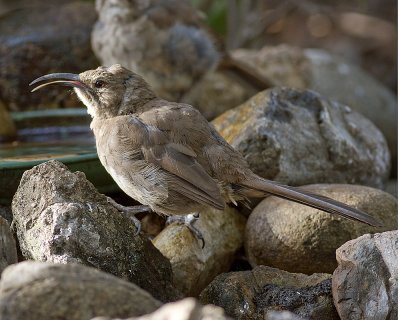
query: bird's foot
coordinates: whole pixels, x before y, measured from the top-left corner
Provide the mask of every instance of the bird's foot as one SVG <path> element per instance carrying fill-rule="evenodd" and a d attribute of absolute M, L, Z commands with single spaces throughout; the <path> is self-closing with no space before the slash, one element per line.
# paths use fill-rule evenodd
<path fill-rule="evenodd" d="M 201 232 L 193 225 L 199 218 L 199 213 L 192 213 L 187 215 L 181 216 L 183 215 L 177 215 L 169 216 L 166 221 L 166 224 L 170 224 L 176 222 L 185 225 L 191 232 L 197 240 L 201 241 L 202 245 L 202 248 L 204 248 L 205 244 L 204 238 Z"/>
<path fill-rule="evenodd" d="M 139 234 L 141 230 L 141 224 L 140 220 L 135 217 L 136 214 L 143 212 L 148 212 L 152 210 L 147 206 L 146 205 L 128 206 L 124 206 L 120 204 L 119 205 L 116 201 L 109 197 L 107 197 L 107 202 L 109 203 L 119 211 L 124 213 L 128 215 L 129 217 L 133 222 L 137 230 L 135 235 Z"/>

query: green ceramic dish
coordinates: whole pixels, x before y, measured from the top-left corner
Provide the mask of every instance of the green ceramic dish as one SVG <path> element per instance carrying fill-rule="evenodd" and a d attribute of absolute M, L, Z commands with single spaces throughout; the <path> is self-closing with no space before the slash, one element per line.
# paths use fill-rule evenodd
<path fill-rule="evenodd" d="M 17 127 L 18 135 L 18 142 L 0 144 L 0 204 L 9 205 L 17 189 L 23 173 L 34 166 L 51 159 L 59 160 L 68 166 L 71 171 L 80 171 L 84 172 L 89 181 L 93 183 L 100 192 L 105 193 L 119 191 L 118 187 L 102 166 L 97 156 L 93 134 L 89 127 L 90 119 L 85 109 L 59 109 L 55 110 L 44 110 L 12 113 L 11 115 Z"/>

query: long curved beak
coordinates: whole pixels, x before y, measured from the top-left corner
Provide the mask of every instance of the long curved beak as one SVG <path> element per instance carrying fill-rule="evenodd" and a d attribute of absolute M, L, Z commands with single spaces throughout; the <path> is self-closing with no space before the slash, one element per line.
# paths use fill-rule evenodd
<path fill-rule="evenodd" d="M 92 89 L 86 85 L 81 81 L 79 76 L 78 74 L 68 73 L 54 73 L 46 75 L 45 75 L 38 78 L 33 81 L 29 84 L 31 86 L 39 83 L 44 81 L 53 80 L 53 81 L 46 82 L 39 85 L 30 91 L 33 92 L 51 84 L 57 84 L 61 85 L 74 87 L 79 88 L 85 90 L 87 90 Z"/>

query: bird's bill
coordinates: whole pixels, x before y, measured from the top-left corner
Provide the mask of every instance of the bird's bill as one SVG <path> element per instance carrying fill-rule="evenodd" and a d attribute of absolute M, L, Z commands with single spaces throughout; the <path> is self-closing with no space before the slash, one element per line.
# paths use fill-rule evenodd
<path fill-rule="evenodd" d="M 30 86 L 38 84 L 39 84 L 38 86 L 32 89 L 31 92 L 37 91 L 38 90 L 46 86 L 51 84 L 55 84 L 74 87 L 81 89 L 87 90 L 89 87 L 82 82 L 78 74 L 68 73 L 53 73 L 51 74 L 45 75 L 38 78 L 33 81 L 29 84 Z M 38 83 L 44 82 L 42 81 L 48 81 L 46 82 L 41 84 Z"/>

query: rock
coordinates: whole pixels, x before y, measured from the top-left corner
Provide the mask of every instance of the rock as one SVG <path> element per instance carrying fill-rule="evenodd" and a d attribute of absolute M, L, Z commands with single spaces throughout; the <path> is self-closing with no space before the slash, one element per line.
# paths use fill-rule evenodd
<path fill-rule="evenodd" d="M 213 119 L 217 116 L 230 109 L 239 105 L 256 93 L 244 87 L 236 80 L 218 71 L 213 71 L 206 74 L 203 79 L 198 82 L 183 98 L 183 102 L 193 105 L 209 120 Z"/>
<path fill-rule="evenodd" d="M 397 198 L 398 198 L 398 180 L 396 179 L 392 179 L 388 181 L 387 181 L 385 185 L 385 191 L 390 194 Z"/>
<path fill-rule="evenodd" d="M 178 296 L 172 282 L 172 272 L 170 263 L 145 237 L 135 235 L 136 229 L 132 221 L 109 204 L 105 196 L 98 193 L 94 186 L 87 180 L 82 172 L 71 173 L 66 166 L 57 161 L 50 161 L 34 167 L 24 173 L 17 191 L 13 199 L 12 208 L 16 232 L 23 256 L 27 259 L 60 263 L 68 263 L 75 262 L 95 267 L 99 269 L 135 283 L 161 301 L 169 301 L 176 300 Z"/>
<path fill-rule="evenodd" d="M 304 189 L 319 194 L 330 197 L 366 212 L 382 221 L 383 227 L 372 227 L 362 223 L 346 219 L 336 215 L 330 214 L 299 204 L 274 197 L 269 197 L 265 199 L 254 209 L 247 222 L 245 240 L 245 248 L 249 261 L 253 266 L 263 264 L 293 272 L 300 272 L 310 274 L 316 272 L 323 272 L 332 273 L 336 267 L 335 252 L 337 248 L 347 241 L 369 232 L 392 230 L 397 228 L 397 199 L 383 191 L 363 186 L 351 185 L 328 185 L 318 184 L 304 187 Z"/>
<path fill-rule="evenodd" d="M 339 58 L 329 54 L 325 51 L 316 49 L 308 49 L 303 52 L 307 59 L 311 62 L 312 82 L 311 89 L 315 90 L 323 95 L 336 100 L 344 104 L 349 106 L 372 121 L 384 135 L 386 139 L 391 153 L 394 159 L 397 159 L 397 113 L 397 99 L 391 91 L 358 67 L 349 64 Z"/>
<path fill-rule="evenodd" d="M 17 263 L 18 259 L 17 254 L 17 249 L 15 240 L 12 234 L 7 220 L 0 216 L 0 275 L 6 267 L 11 264 Z"/>
<path fill-rule="evenodd" d="M 297 316 L 293 313 L 289 311 L 270 311 L 268 312 L 267 312 L 265 320 L 302 320 L 305 318 L 301 318 Z"/>
<path fill-rule="evenodd" d="M 301 185 L 321 182 L 330 183 L 355 183 L 378 187 L 382 187 L 389 174 L 390 168 L 390 155 L 384 138 L 379 131 L 371 122 L 349 108 L 333 101 L 329 101 L 312 91 L 304 91 L 287 88 L 276 88 L 259 93 L 240 106 L 226 112 L 213 121 L 217 129 L 228 142 L 237 150 L 243 154 L 253 171 L 261 176 L 293 185 Z"/>
<path fill-rule="evenodd" d="M 187 298 L 173 303 L 169 303 L 164 305 L 153 313 L 139 317 L 133 317 L 125 320 L 226 320 L 231 319 L 226 316 L 223 309 L 212 305 L 208 305 L 204 306 L 199 303 L 196 299 L 192 298 Z M 111 320 L 111 318 L 107 317 L 96 317 L 91 320 Z"/>
<path fill-rule="evenodd" d="M 375 320 L 385 319 L 394 320 L 398 318 L 398 230 L 375 234 L 366 234 L 354 240 L 348 242 L 336 250 L 336 255 L 339 266 L 334 272 L 332 280 L 332 285 L 334 302 L 341 319 L 347 319 L 358 320 L 356 319 Z"/>
<path fill-rule="evenodd" d="M 340 58 L 320 49 L 302 49 L 285 45 L 274 47 L 265 47 L 258 51 L 241 49 L 234 52 L 234 56 L 254 66 L 267 77 L 274 80 L 277 86 L 284 86 L 314 90 L 326 97 L 344 104 L 368 118 L 382 131 L 387 141 L 393 159 L 397 159 L 397 99 L 393 93 L 379 82 L 357 66 L 351 65 Z"/>
<path fill-rule="evenodd" d="M 133 284 L 92 268 L 77 264 L 60 264 L 26 261 L 9 267 L 3 272 L 0 283 L 0 318 L 10 320 L 48 320 L 53 319 L 86 320 L 96 316 L 124 317 L 133 316 L 139 316 L 155 310 L 162 304 L 144 290 Z"/>
<path fill-rule="evenodd" d="M 14 123 L 4 105 L 0 100 L 0 142 L 8 141 L 12 140 L 16 137 L 17 133 L 15 124 Z"/>
<path fill-rule="evenodd" d="M 234 259 L 234 254 L 242 247 L 245 224 L 245 218 L 235 209 L 231 207 L 226 207 L 225 211 L 219 211 L 211 208 L 200 213 L 200 218 L 194 225 L 201 231 L 205 241 L 205 246 L 202 250 L 201 244 L 191 233 L 188 228 L 182 225 L 172 224 L 166 228 L 153 240 L 153 244 L 159 249 L 162 254 L 170 260 L 173 272 L 175 286 L 186 296 L 196 296 L 220 273 L 228 271 Z"/>
<path fill-rule="evenodd" d="M 264 319 L 268 312 L 279 310 L 289 310 L 298 316 L 308 319 L 339 319 L 333 304 L 331 293 L 331 275 L 325 274 L 314 274 L 310 276 L 302 274 L 293 274 L 266 266 L 259 266 L 250 271 L 232 272 L 219 275 L 214 280 L 200 295 L 200 301 L 203 303 L 212 303 L 223 308 L 227 314 L 235 319 Z"/>
<path fill-rule="evenodd" d="M 36 6 L 43 5 L 43 0 L 15 0 L 11 1 L 7 0 L 0 0 L 0 15 L 3 15 L 8 12 L 14 10 L 26 7 L 31 7 Z M 57 5 L 70 1 L 75 1 L 73 0 L 53 0 L 54 1 L 51 1 L 52 6 L 55 2 Z"/>
<path fill-rule="evenodd" d="M 8 224 L 11 225 L 13 217 L 12 216 L 12 211 L 10 206 L 4 206 L 0 204 L 0 216 L 6 220 L 7 220 Z"/>
<path fill-rule="evenodd" d="M 90 35 L 96 16 L 93 4 L 86 2 L 70 2 L 61 4 L 49 4 L 21 9 L 10 12 L 0 18 L 0 30 L 2 30 L 0 37 L 0 99 L 6 106 L 10 110 L 18 111 L 32 109 L 39 109 L 77 106 L 77 100 L 64 89 L 54 87 L 51 91 L 30 93 L 28 84 L 34 79 L 42 75 L 53 72 L 73 72 L 77 73 L 96 67 L 98 63 L 91 49 L 90 42 Z"/>
<path fill-rule="evenodd" d="M 165 227 L 166 223 L 166 221 L 165 217 L 163 217 L 154 212 L 149 212 L 145 214 L 145 216 L 140 220 L 141 224 L 141 229 L 143 233 L 145 233 L 148 237 L 153 238 L 159 234 Z"/>

